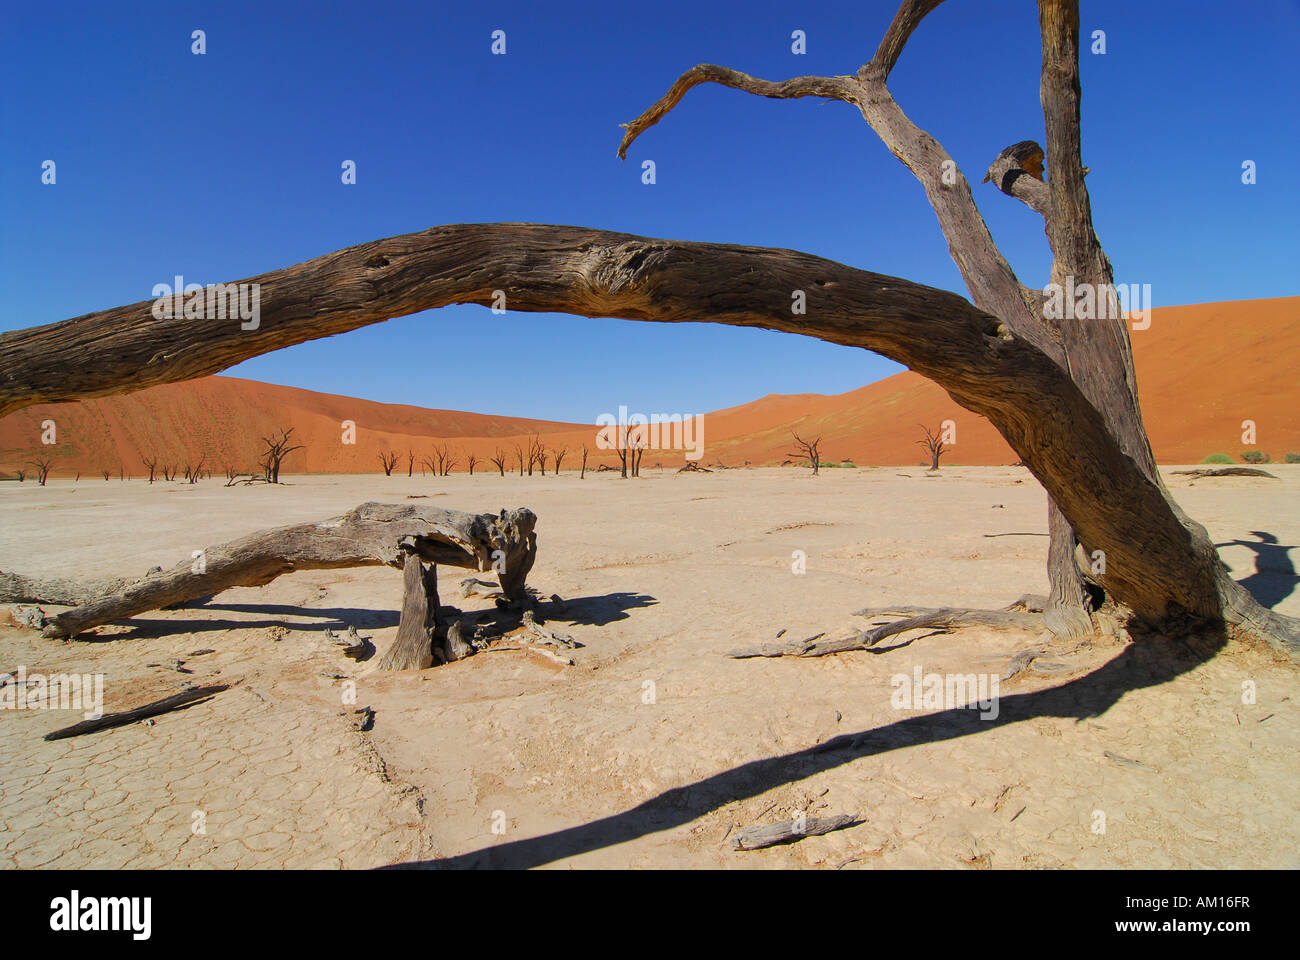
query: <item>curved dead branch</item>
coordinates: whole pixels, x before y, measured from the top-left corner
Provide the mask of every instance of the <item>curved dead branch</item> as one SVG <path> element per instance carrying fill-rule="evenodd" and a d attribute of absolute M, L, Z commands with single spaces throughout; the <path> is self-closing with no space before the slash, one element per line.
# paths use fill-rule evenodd
<path fill-rule="evenodd" d="M 665 95 L 634 121 L 620 125 L 626 130 L 618 149 L 618 159 L 626 159 L 627 148 L 647 129 L 657 123 L 676 106 L 690 89 L 701 84 L 710 82 L 773 99 L 795 99 L 810 96 L 853 103 L 857 88 L 852 77 L 802 76 L 779 82 L 763 80 L 733 69 L 711 64 L 699 64 L 682 74 Z"/>

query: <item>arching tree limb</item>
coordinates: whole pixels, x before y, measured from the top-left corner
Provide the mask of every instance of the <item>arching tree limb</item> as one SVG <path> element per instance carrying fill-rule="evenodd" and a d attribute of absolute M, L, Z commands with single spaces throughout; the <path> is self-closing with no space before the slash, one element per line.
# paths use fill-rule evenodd
<path fill-rule="evenodd" d="M 1103 586 L 1145 620 L 1159 621 L 1173 608 L 1213 619 L 1231 612 L 1235 622 L 1286 624 L 1262 615 L 1223 570 L 1203 529 L 1185 518 L 1114 440 L 1100 415 L 1065 372 L 1041 352 L 959 296 L 793 251 L 660 240 L 572 227 L 502 224 L 448 226 L 355 247 L 257 278 L 264 285 L 261 329 L 245 333 L 229 321 L 197 320 L 161 328 L 145 302 L 41 328 L 0 335 L 0 357 L 8 374 L 0 391 L 11 408 L 42 400 L 104 395 L 141 385 L 187 379 L 276 348 L 449 303 L 492 303 L 492 290 L 506 289 L 512 309 L 663 322 L 710 321 L 804 334 L 881 353 L 940 383 L 958 403 L 991 420 L 1054 499 L 1087 544 L 1108 554 Z M 808 291 L 808 315 L 790 314 L 790 292 Z"/>

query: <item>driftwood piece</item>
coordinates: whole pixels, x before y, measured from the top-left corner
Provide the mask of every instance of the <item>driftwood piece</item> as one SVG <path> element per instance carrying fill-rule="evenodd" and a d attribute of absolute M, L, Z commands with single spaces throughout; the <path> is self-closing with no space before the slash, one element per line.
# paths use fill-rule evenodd
<path fill-rule="evenodd" d="M 936 629 L 946 631 L 954 627 L 975 625 L 1009 629 L 1042 630 L 1044 622 L 1041 614 L 1003 610 L 975 610 L 948 608 L 893 607 L 889 608 L 867 608 L 854 614 L 873 617 L 898 616 L 904 618 L 840 639 L 820 642 L 820 636 L 787 644 L 769 643 L 729 650 L 727 656 L 731 658 L 776 657 L 786 656 L 815 657 L 870 648 L 888 637 L 916 629 Z"/>
<path fill-rule="evenodd" d="M 503 593 L 510 597 L 523 596 L 525 579 L 536 555 L 535 516 L 529 509 L 502 510 L 500 514 L 473 514 L 430 506 L 398 505 L 371 502 L 330 520 L 264 530 L 202 551 L 200 557 L 86 602 L 51 619 L 42 632 L 46 637 L 68 637 L 100 625 L 239 586 L 261 586 L 292 571 L 378 565 L 402 567 L 406 559 L 402 544 L 423 561 L 482 571 L 497 570 Z"/>
<path fill-rule="evenodd" d="M 472 655 L 475 651 L 473 647 L 464 637 L 466 621 L 457 617 L 449 626 L 441 647 L 441 652 L 445 662 L 453 662 L 464 659 Z"/>
<path fill-rule="evenodd" d="M 1176 475 L 1185 475 L 1190 476 L 1194 479 L 1227 476 L 1243 476 L 1262 477 L 1274 479 L 1278 479 L 1275 475 L 1260 469 L 1245 467 L 1226 467 L 1210 469 L 1197 469 L 1172 472 Z"/>
<path fill-rule="evenodd" d="M 108 714 L 53 731 L 43 737 L 48 741 L 69 738 L 103 729 L 125 725 L 180 708 L 210 697 L 229 688 L 229 683 L 194 688 L 123 712 Z"/>
<path fill-rule="evenodd" d="M 523 625 L 538 641 L 568 648 L 573 648 L 581 645 L 572 636 L 552 629 L 543 625 L 538 619 L 534 610 L 530 609 L 524 611 L 522 618 Z"/>
<path fill-rule="evenodd" d="M 469 577 L 460 580 L 459 591 L 461 598 L 480 597 L 494 599 L 503 595 L 499 587 L 495 586 L 489 582 L 473 577 Z"/>
<path fill-rule="evenodd" d="M 17 626 L 29 629 L 39 630 L 43 629 L 47 622 L 46 612 L 37 606 L 20 604 L 10 609 L 10 620 Z"/>
<path fill-rule="evenodd" d="M 824 818 L 805 818 L 801 821 L 792 820 L 771 824 L 747 827 L 737 832 L 731 841 L 734 850 L 754 850 L 799 840 L 809 836 L 821 835 L 850 826 L 857 821 L 853 815 L 837 815 Z"/>

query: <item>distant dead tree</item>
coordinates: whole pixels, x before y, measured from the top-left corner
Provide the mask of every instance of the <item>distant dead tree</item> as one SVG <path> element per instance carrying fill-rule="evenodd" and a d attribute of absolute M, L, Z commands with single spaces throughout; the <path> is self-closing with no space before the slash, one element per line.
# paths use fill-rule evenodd
<path fill-rule="evenodd" d="M 184 477 L 188 483 L 192 485 L 201 479 L 206 459 L 206 454 L 201 456 L 196 464 L 188 457 L 184 469 Z"/>
<path fill-rule="evenodd" d="M 472 476 L 476 465 L 481 461 L 475 453 L 471 452 L 467 454 L 467 461 L 468 473 Z"/>
<path fill-rule="evenodd" d="M 111 471 L 107 469 L 101 469 L 101 473 L 105 482 L 109 482 L 110 478 Z M 79 472 L 78 477 L 79 479 Z"/>
<path fill-rule="evenodd" d="M 164 481 L 171 481 L 175 473 L 175 467 L 164 464 L 162 471 Z"/>
<path fill-rule="evenodd" d="M 413 477 L 413 468 L 415 461 L 415 455 L 413 450 L 408 449 L 407 457 L 408 461 L 408 478 Z"/>
<path fill-rule="evenodd" d="M 925 438 L 914 442 L 925 447 L 931 458 L 930 472 L 939 470 L 939 458 L 946 449 L 941 439 L 941 434 L 930 429 L 923 424 L 918 424 L 924 432 Z"/>
<path fill-rule="evenodd" d="M 587 465 L 589 453 L 589 447 L 584 443 L 582 447 L 582 459 L 581 464 L 580 479 L 585 479 L 585 470 L 587 469 Z"/>
<path fill-rule="evenodd" d="M 807 461 L 815 476 L 819 474 L 820 460 L 819 448 L 822 438 L 819 436 L 811 440 L 804 440 L 792 431 L 792 436 L 799 449 L 790 455 Z"/>
<path fill-rule="evenodd" d="M 304 445 L 290 445 L 290 439 L 295 427 L 287 430 L 279 429 L 279 438 L 263 437 L 262 442 L 266 445 L 266 449 L 261 458 L 260 464 L 267 482 L 278 484 L 282 461 L 292 452 L 304 448 Z"/>
<path fill-rule="evenodd" d="M 519 475 L 523 478 L 525 469 L 525 450 L 521 444 L 515 442 L 514 447 L 514 453 L 519 466 Z"/>
<path fill-rule="evenodd" d="M 560 471 L 561 464 L 567 453 L 567 446 L 552 449 L 551 453 L 554 464 L 554 471 L 557 476 Z"/>
<path fill-rule="evenodd" d="M 489 458 L 492 463 L 498 467 L 500 476 L 504 476 L 505 465 L 508 457 L 507 453 L 498 447 Z"/>
<path fill-rule="evenodd" d="M 639 478 L 639 472 L 641 460 L 649 444 L 648 437 L 648 428 L 644 426 L 639 426 L 629 432 L 627 444 L 629 452 L 628 459 L 632 478 Z"/>
<path fill-rule="evenodd" d="M 16 474 L 19 482 L 21 483 L 25 481 L 26 471 L 20 468 L 16 468 Z"/>
<path fill-rule="evenodd" d="M 396 451 L 390 451 L 386 453 L 382 451 L 378 454 L 385 476 L 391 476 L 393 470 L 397 464 L 399 455 Z"/>
<path fill-rule="evenodd" d="M 144 459 L 143 462 L 149 472 L 149 483 L 152 484 L 155 479 L 155 472 L 158 461 L 157 455 Z"/>
<path fill-rule="evenodd" d="M 540 461 L 542 468 L 543 476 L 545 471 L 545 454 L 539 436 L 533 436 L 528 439 L 527 458 L 527 472 L 529 476 L 533 475 L 534 468 Z"/>
<path fill-rule="evenodd" d="M 53 460 L 42 458 L 38 458 L 31 461 L 31 465 L 35 467 L 37 471 L 37 479 L 40 486 L 45 486 L 52 466 Z"/>
<path fill-rule="evenodd" d="M 444 443 L 433 446 L 433 458 L 425 461 L 436 476 L 446 477 L 450 473 L 457 461 L 452 450 L 449 445 Z"/>

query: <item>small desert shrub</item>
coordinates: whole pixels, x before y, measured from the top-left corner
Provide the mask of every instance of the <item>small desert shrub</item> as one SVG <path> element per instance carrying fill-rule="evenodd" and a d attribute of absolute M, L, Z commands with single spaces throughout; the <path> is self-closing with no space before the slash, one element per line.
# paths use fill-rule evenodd
<path fill-rule="evenodd" d="M 856 469 L 857 465 L 851 461 L 846 460 L 841 462 L 840 466 L 844 468 L 851 468 Z"/>
<path fill-rule="evenodd" d="M 1269 455 L 1262 451 L 1253 450 L 1242 452 L 1241 457 L 1242 461 L 1246 463 L 1256 464 L 1269 463 L 1270 459 Z"/>
<path fill-rule="evenodd" d="M 1201 462 L 1205 464 L 1231 464 L 1235 462 L 1231 456 L 1221 453 L 1215 453 L 1207 456 Z"/>
<path fill-rule="evenodd" d="M 1289 452 L 1285 454 L 1284 462 L 1289 463 L 1300 463 L 1300 452 Z"/>

